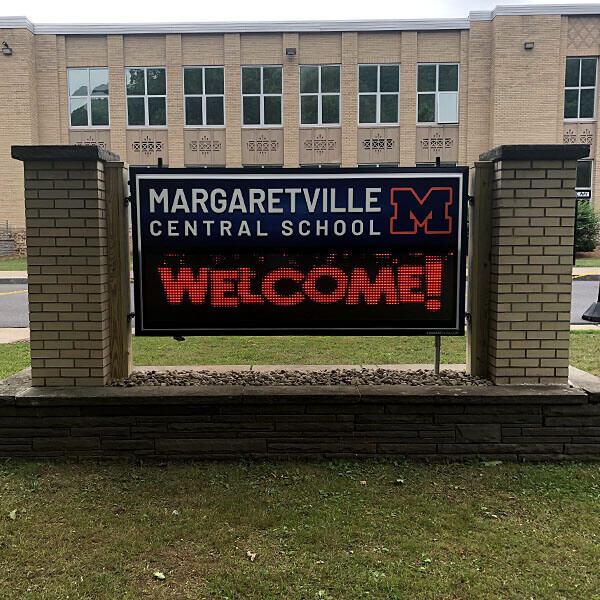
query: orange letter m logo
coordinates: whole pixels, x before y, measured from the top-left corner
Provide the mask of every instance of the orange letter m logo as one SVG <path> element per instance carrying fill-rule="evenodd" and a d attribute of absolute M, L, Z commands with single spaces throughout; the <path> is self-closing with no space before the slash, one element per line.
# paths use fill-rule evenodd
<path fill-rule="evenodd" d="M 424 233 L 429 235 L 440 234 L 452 234 L 452 218 L 448 213 L 453 200 L 453 190 L 449 187 L 431 187 L 422 199 L 413 188 L 391 188 L 391 202 L 394 207 L 394 214 L 390 221 L 390 234 L 417 234 L 419 228 L 424 229 Z"/>

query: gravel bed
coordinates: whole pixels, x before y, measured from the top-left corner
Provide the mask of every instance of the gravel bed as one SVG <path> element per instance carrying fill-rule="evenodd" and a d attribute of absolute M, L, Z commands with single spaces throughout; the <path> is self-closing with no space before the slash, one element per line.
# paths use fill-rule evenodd
<path fill-rule="evenodd" d="M 443 371 L 437 376 L 430 370 L 400 371 L 393 370 L 356 368 L 358 369 L 325 369 L 317 371 L 279 370 L 267 372 L 249 371 L 231 371 L 223 372 L 187 370 L 133 372 L 128 379 L 112 380 L 107 385 L 115 387 L 153 386 L 233 385 L 267 386 L 272 385 L 290 386 L 307 385 L 373 385 L 386 384 L 420 386 L 418 385 L 441 386 L 488 386 L 492 384 L 489 380 L 455 371 Z"/>

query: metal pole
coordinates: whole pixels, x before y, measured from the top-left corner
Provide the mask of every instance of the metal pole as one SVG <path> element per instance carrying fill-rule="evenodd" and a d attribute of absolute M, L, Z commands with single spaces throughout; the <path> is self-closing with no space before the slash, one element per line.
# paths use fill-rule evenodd
<path fill-rule="evenodd" d="M 435 339 L 435 345 L 434 368 L 434 374 L 439 376 L 440 370 L 440 366 L 441 344 L 441 336 L 436 334 Z"/>

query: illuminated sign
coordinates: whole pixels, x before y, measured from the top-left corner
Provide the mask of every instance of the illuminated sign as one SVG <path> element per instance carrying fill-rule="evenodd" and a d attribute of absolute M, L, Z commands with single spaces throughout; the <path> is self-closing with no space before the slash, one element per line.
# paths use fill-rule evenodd
<path fill-rule="evenodd" d="M 189 169 L 131 168 L 134 257 L 135 335 L 280 334 L 427 334 L 460 335 L 464 333 L 466 168 L 390 169 Z"/>

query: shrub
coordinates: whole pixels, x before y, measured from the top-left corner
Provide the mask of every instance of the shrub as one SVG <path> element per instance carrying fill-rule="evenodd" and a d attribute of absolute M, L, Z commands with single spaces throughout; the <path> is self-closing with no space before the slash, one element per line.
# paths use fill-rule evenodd
<path fill-rule="evenodd" d="M 593 251 L 600 240 L 600 213 L 595 212 L 592 206 L 591 202 L 583 200 L 578 202 L 576 231 L 575 236 L 576 251 L 581 252 L 588 252 Z"/>

